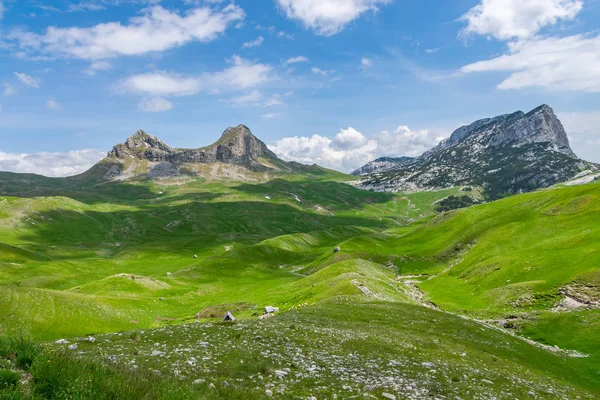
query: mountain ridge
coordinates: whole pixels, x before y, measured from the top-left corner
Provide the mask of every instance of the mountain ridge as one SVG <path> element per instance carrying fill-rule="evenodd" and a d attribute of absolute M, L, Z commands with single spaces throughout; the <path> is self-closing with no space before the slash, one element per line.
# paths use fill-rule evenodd
<path fill-rule="evenodd" d="M 490 199 L 502 197 L 506 195 L 529 191 L 567 181 L 587 170 L 598 171 L 598 165 L 579 159 L 570 148 L 568 137 L 562 124 L 550 106 L 544 104 L 526 113 L 521 111 L 478 120 L 455 130 L 450 137 L 414 159 L 392 165 L 385 169 L 364 174 L 359 173 L 370 164 L 352 173 L 364 177 L 357 187 L 379 191 L 397 192 L 404 191 L 421 191 L 461 185 L 473 185 L 482 186 Z"/>
<path fill-rule="evenodd" d="M 297 163 L 288 163 L 280 159 L 243 124 L 226 129 L 215 143 L 204 147 L 187 149 L 181 148 L 173 148 L 157 137 L 149 134 L 140 129 L 122 143 L 117 144 L 108 152 L 106 157 L 83 174 L 84 177 L 94 176 L 103 180 L 120 180 L 143 176 L 150 178 L 171 178 L 194 174 L 200 175 L 211 174 L 215 171 L 201 171 L 203 166 L 213 166 L 218 165 L 239 173 L 249 172 L 262 173 L 276 172 L 281 173 L 291 172 L 298 168 Z"/>

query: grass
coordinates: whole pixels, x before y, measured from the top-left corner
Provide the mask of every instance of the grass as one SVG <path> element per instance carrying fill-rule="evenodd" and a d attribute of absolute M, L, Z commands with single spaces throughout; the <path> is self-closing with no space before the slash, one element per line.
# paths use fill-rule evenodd
<path fill-rule="evenodd" d="M 172 186 L 145 182 L 108 184 L 77 190 L 86 182 L 51 180 L 42 187 L 20 186 L 18 178 L 7 190 L 14 195 L 0 197 L 0 231 L 3 242 L 0 246 L 0 304 L 12 318 L 5 318 L 0 324 L 18 334 L 28 334 L 44 339 L 161 325 L 166 320 L 187 320 L 203 308 L 242 302 L 254 307 L 243 311 L 249 316 L 266 304 L 280 304 L 284 309 L 293 306 L 296 298 L 325 298 L 322 294 L 306 290 L 291 296 L 287 288 L 303 286 L 300 269 L 347 239 L 406 224 L 409 220 L 433 213 L 434 201 L 458 190 L 452 189 L 437 193 L 399 195 L 365 192 L 339 182 L 340 176 L 316 168 L 312 177 L 293 175 L 259 184 L 194 181 Z M 340 291 L 360 292 L 351 284 L 338 286 Z"/>
<path fill-rule="evenodd" d="M 372 394 L 392 393 L 401 398 L 470 398 L 477 399 L 500 398 L 570 398 L 593 399 L 600 389 L 588 366 L 579 359 L 564 357 L 530 345 L 518 338 L 463 318 L 414 305 L 384 302 L 362 303 L 329 301 L 316 306 L 299 308 L 265 320 L 243 320 L 237 323 L 198 323 L 131 332 L 97 335 L 93 343 L 83 339 L 71 339 L 80 346 L 78 351 L 69 351 L 64 344 L 38 347 L 34 361 L 26 371 L 31 375 L 25 385 L 0 389 L 0 395 L 20 393 L 24 399 L 146 399 L 231 398 L 262 399 L 266 390 L 272 391 L 275 398 L 337 397 L 342 398 Z M 14 369 L 20 378 L 24 370 Z"/>
<path fill-rule="evenodd" d="M 373 383 L 376 396 L 386 390 L 422 396 L 527 398 L 533 386 L 536 397 L 592 398 L 599 393 L 600 344 L 596 338 L 599 312 L 591 307 L 571 312 L 552 312 L 565 294 L 600 302 L 599 246 L 600 183 L 544 190 L 463 209 L 435 214 L 440 199 L 464 195 L 458 188 L 410 194 L 364 192 L 344 183 L 345 176 L 318 169 L 254 183 L 195 180 L 175 185 L 168 182 L 128 182 L 94 185 L 82 179 L 52 180 L 12 174 L 0 179 L 0 327 L 11 337 L 27 336 L 39 342 L 96 335 L 99 340 L 94 344 L 77 339 L 84 356 L 73 359 L 70 352 L 34 348 L 30 354 L 16 342 L 0 342 L 0 356 L 12 363 L 10 368 L 47 378 L 29 394 L 50 398 L 92 398 L 90 392 L 144 398 L 143 385 L 149 385 L 159 398 L 187 398 L 200 395 L 209 398 L 262 398 L 266 389 L 284 396 L 350 397 Z M 511 320 L 512 332 L 543 344 L 577 351 L 589 357 L 576 359 L 558 355 L 457 315 L 500 323 Z M 231 309 L 242 323 L 225 326 L 209 319 Z M 260 321 L 256 318 L 268 304 L 281 308 L 280 316 Z M 221 349 L 201 363 L 200 341 Z M 189 348 L 200 351 L 192 369 L 188 352 L 176 349 Z M 378 380 L 367 371 L 380 372 L 397 386 Z M 289 367 L 288 378 L 277 379 L 273 371 Z M 344 371 L 355 371 L 361 379 L 344 381 Z M 289 346 L 302 355 L 296 360 L 285 355 Z M 88 378 L 71 381 L 78 368 Z M 163 351 L 170 356 L 151 357 L 152 350 Z M 430 303 L 452 314 L 426 309 Z M 110 355 L 117 358 L 117 365 L 105 362 Z M 204 385 L 191 385 L 195 379 L 205 379 Z M 44 354 L 46 365 L 32 354 Z"/>

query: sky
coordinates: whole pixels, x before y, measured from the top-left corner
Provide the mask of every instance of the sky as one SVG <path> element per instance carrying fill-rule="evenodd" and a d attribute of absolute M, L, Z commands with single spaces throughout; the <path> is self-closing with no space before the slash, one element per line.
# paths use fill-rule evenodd
<path fill-rule="evenodd" d="M 114 0 L 0 0 L 0 170 L 64 177 L 82 172 L 140 128 L 175 147 L 198 148 L 215 142 L 227 127 L 244 124 L 282 158 L 349 172 L 380 156 L 416 156 L 433 146 L 458 127 L 478 119 L 521 110 L 526 112 L 543 103 L 551 105 L 567 130 L 574 151 L 584 159 L 600 162 L 600 0 Z"/>

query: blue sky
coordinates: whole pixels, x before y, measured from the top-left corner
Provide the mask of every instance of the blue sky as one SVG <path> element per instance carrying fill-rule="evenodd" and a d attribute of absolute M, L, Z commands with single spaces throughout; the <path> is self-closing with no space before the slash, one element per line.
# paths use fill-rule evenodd
<path fill-rule="evenodd" d="M 0 0 L 0 169 L 57 176 L 79 173 L 140 127 L 175 147 L 199 147 L 214 142 L 226 127 L 244 123 L 282 157 L 349 171 L 379 156 L 419 155 L 462 124 L 484 117 L 550 104 L 564 123 L 577 154 L 589 160 L 600 161 L 600 5 L 596 0 L 236 0 Z"/>

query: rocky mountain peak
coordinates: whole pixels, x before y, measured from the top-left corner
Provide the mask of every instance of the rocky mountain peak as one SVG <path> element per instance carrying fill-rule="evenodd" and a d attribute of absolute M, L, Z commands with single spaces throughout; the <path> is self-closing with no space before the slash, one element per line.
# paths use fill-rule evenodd
<path fill-rule="evenodd" d="M 148 134 L 140 129 L 131 136 L 127 138 L 125 142 L 118 144 L 108 153 L 108 157 L 114 157 L 122 159 L 128 157 L 136 157 L 140 159 L 145 158 L 151 160 L 157 160 L 162 158 L 173 151 L 170 147 L 161 140 L 154 136 Z"/>
<path fill-rule="evenodd" d="M 162 177 L 180 177 L 183 171 L 191 171 L 208 170 L 200 165 L 210 164 L 214 167 L 224 171 L 237 171 L 234 167 L 228 168 L 221 166 L 214 166 L 220 163 L 241 167 L 249 170 L 266 172 L 276 169 L 289 170 L 290 167 L 267 148 L 266 144 L 255 137 L 247 126 L 239 125 L 225 130 L 218 141 L 208 146 L 195 149 L 188 149 L 172 148 L 160 139 L 141 130 L 136 131 L 133 135 L 127 138 L 124 143 L 118 144 L 108 153 L 107 159 L 102 161 L 102 165 L 111 165 L 104 179 L 123 179 L 144 174 L 151 178 Z"/>
<path fill-rule="evenodd" d="M 550 106 L 544 104 L 526 113 L 521 111 L 478 120 L 455 130 L 449 138 L 417 158 L 405 162 L 392 164 L 375 161 L 358 170 L 365 178 L 360 186 L 365 188 L 384 191 L 415 191 L 461 185 L 482 186 L 489 198 L 497 198 L 508 194 L 534 190 L 568 180 L 585 170 L 597 170 L 597 166 L 579 159 L 570 148 L 568 137 L 562 124 Z"/>
<path fill-rule="evenodd" d="M 248 162 L 252 160 L 256 161 L 260 157 L 277 158 L 275 154 L 268 149 L 265 143 L 264 143 L 254 136 L 248 127 L 244 125 L 239 125 L 235 127 L 230 127 L 225 130 L 220 139 L 212 146 L 217 146 L 218 158 L 231 158 L 244 160 Z"/>
<path fill-rule="evenodd" d="M 248 127 L 242 124 L 239 125 L 235 127 L 228 127 L 222 134 L 221 138 L 229 137 L 234 136 L 254 136 Z"/>

